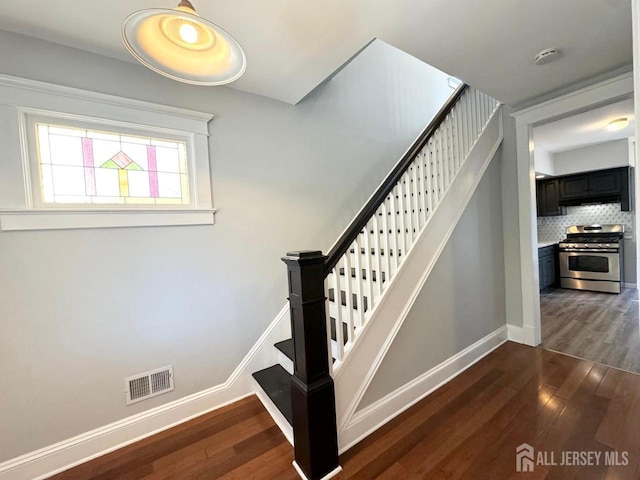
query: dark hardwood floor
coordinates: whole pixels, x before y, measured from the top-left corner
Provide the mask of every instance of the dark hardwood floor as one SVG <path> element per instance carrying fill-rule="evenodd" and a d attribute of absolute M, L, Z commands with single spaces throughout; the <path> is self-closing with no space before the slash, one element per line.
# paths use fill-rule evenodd
<path fill-rule="evenodd" d="M 492 479 L 630 479 L 640 479 L 640 376 L 538 348 L 532 348 L 508 342 L 340 457 L 343 470 L 337 479 Z M 254 396 L 53 477 L 57 479 L 298 479 L 291 465 L 293 450 Z M 602 455 L 598 466 L 535 466 L 534 473 L 516 473 L 515 450 L 525 442 L 542 451 L 553 452 L 558 463 L 563 451 L 628 452 L 628 465 L 606 466 Z"/>
<path fill-rule="evenodd" d="M 622 294 L 614 294 L 550 288 L 541 292 L 542 347 L 588 360 L 640 374 L 640 315 L 638 305 L 638 289 L 623 289 Z"/>

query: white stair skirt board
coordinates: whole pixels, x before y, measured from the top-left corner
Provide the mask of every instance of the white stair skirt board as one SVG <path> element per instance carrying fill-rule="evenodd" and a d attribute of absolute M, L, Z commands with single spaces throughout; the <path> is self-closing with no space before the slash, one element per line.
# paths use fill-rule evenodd
<path fill-rule="evenodd" d="M 439 205 L 424 227 L 395 276 L 372 311 L 371 316 L 350 353 L 334 377 L 336 388 L 336 410 L 338 421 L 339 443 L 343 445 L 343 433 L 404 321 L 469 202 L 502 140 L 502 108 L 498 107 L 464 164 L 442 199 Z"/>
<path fill-rule="evenodd" d="M 340 450 L 341 454 L 402 413 L 470 367 L 507 341 L 507 325 L 500 328 L 403 386 L 370 405 L 356 412 L 340 436 L 341 444 Z"/>
<path fill-rule="evenodd" d="M 266 368 L 277 362 L 277 354 L 273 344 L 291 337 L 288 303 L 268 327 L 239 365 L 224 383 L 166 404 L 35 451 L 4 462 L 0 464 L 0 480 L 40 480 L 113 451 L 217 409 L 256 393 L 256 386 L 251 374 L 256 371 Z"/>
<path fill-rule="evenodd" d="M 322 478 L 321 480 L 328 480 L 334 477 L 339 474 L 342 470 L 342 466 L 338 466 L 338 467 L 323 477 Z M 304 480 L 308 480 L 308 479 L 302 470 L 297 464 L 295 461 L 292 464 L 294 468 L 300 477 L 300 478 Z"/>
<path fill-rule="evenodd" d="M 524 343 L 524 330 L 522 326 L 518 326 L 507 324 L 508 335 L 508 339 L 511 341 L 522 344 Z"/>
<path fill-rule="evenodd" d="M 258 398 L 291 445 L 294 446 L 294 439 L 292 426 L 269 397 L 255 380 L 253 380 L 254 384 L 254 389 Z"/>

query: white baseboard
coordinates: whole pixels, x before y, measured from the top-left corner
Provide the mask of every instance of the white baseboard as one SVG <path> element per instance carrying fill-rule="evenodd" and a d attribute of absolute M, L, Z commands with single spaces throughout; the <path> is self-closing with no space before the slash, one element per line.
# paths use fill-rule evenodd
<path fill-rule="evenodd" d="M 338 466 L 337 468 L 330 472 L 321 479 L 322 480 L 328 480 L 334 477 L 339 474 L 342 470 L 342 466 Z M 300 477 L 300 478 L 304 480 L 308 480 L 307 476 L 306 476 L 302 470 L 295 461 L 292 464 L 294 468 Z"/>
<path fill-rule="evenodd" d="M 524 334 L 523 327 L 507 324 L 508 340 L 518 343 L 523 344 L 524 342 Z"/>
<path fill-rule="evenodd" d="M 507 327 L 509 340 L 518 343 L 534 347 L 537 346 L 536 339 L 536 332 L 534 328 L 530 326 L 517 326 L 508 324 Z"/>
<path fill-rule="evenodd" d="M 250 375 L 277 362 L 277 351 L 272 344 L 290 337 L 289 305 L 287 304 L 268 327 L 239 365 L 224 383 L 141 413 L 4 462 L 0 464 L 0 480 L 40 480 L 118 449 L 256 393 L 255 383 Z"/>
<path fill-rule="evenodd" d="M 508 340 L 508 325 L 496 330 L 460 352 L 403 386 L 370 405 L 356 412 L 340 436 L 340 454 L 344 452 L 440 387 L 467 369 L 504 343 Z"/>
<path fill-rule="evenodd" d="M 638 285 L 635 283 L 623 283 L 622 286 L 624 288 L 634 289 L 638 289 Z"/>
<path fill-rule="evenodd" d="M 522 343 L 529 346 L 534 347 L 538 346 L 540 342 L 536 340 L 536 330 L 533 326 L 527 325 L 522 326 Z"/>

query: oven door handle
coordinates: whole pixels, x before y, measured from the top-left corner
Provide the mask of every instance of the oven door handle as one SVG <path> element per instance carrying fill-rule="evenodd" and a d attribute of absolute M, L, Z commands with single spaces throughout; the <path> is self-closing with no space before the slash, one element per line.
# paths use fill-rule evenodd
<path fill-rule="evenodd" d="M 590 253 L 618 253 L 618 249 L 560 249 L 560 252 L 571 252 Z"/>

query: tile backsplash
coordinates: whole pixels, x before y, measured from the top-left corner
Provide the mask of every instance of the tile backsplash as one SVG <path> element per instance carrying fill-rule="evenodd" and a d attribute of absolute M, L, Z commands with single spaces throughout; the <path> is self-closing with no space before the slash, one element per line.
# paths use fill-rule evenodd
<path fill-rule="evenodd" d="M 625 238 L 633 238 L 633 212 L 625 212 L 620 210 L 620 203 L 611 203 L 608 204 L 567 207 L 566 211 L 567 215 L 552 217 L 538 217 L 537 221 L 538 229 L 538 238 L 540 242 L 557 242 L 565 238 L 565 228 L 574 225 L 605 224 L 625 224 Z"/>

